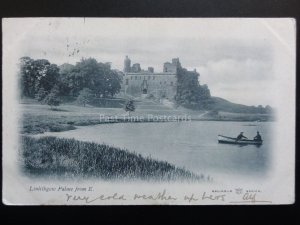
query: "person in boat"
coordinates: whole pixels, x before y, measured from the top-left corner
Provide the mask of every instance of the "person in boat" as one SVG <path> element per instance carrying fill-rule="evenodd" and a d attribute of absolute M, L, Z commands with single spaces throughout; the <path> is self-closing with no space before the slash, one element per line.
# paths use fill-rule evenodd
<path fill-rule="evenodd" d="M 242 138 L 249 139 L 243 135 L 243 132 L 242 132 L 237 136 L 236 141 L 237 141 L 241 140 Z"/>
<path fill-rule="evenodd" d="M 259 132 L 257 130 L 257 134 L 253 139 L 253 140 L 258 141 L 262 141 L 262 138 Z"/>

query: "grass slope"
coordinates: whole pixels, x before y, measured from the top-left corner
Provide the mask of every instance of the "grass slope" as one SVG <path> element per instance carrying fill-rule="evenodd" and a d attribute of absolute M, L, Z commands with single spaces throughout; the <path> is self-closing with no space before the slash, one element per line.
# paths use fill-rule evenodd
<path fill-rule="evenodd" d="M 218 97 L 211 97 L 210 104 L 209 102 L 208 109 L 211 110 L 215 110 L 227 112 L 236 113 L 258 113 L 258 109 L 256 107 L 252 106 L 248 106 L 231 102 L 222 98 Z"/>
<path fill-rule="evenodd" d="M 134 179 L 162 181 L 173 181 L 177 180 L 188 181 L 199 181 L 204 179 L 204 175 L 198 176 L 184 169 L 176 167 L 167 162 L 154 160 L 149 157 L 144 158 L 140 154 L 130 153 L 129 151 L 100 144 L 79 141 L 72 139 L 65 139 L 53 137 L 36 138 L 25 136 L 22 137 L 21 156 L 24 172 L 31 175 L 44 176 L 71 177 L 98 177 L 104 179 L 130 180 Z"/>
<path fill-rule="evenodd" d="M 84 126 L 100 124 L 108 122 L 101 120 L 100 122 L 100 116 L 118 117 L 118 120 L 110 121 L 109 123 L 114 122 L 127 122 L 124 119 L 124 115 L 128 116 L 128 113 L 125 112 L 123 108 L 110 108 L 88 107 L 84 107 L 67 104 L 63 104 L 55 109 L 50 109 L 49 106 L 30 102 L 25 102 L 27 103 L 20 104 L 22 113 L 22 117 L 20 119 L 20 133 L 25 134 L 35 134 L 47 132 L 56 132 L 76 129 L 76 126 Z M 152 121 L 147 119 L 149 115 L 158 116 L 179 116 L 183 117 L 187 115 L 197 118 L 201 112 L 189 110 L 190 111 L 182 110 L 170 109 L 166 107 L 162 108 L 156 107 L 152 109 L 142 109 L 140 104 L 137 103 L 137 108 L 135 112 L 131 113 L 132 116 L 141 118 L 145 118 L 144 122 L 150 122 Z"/>

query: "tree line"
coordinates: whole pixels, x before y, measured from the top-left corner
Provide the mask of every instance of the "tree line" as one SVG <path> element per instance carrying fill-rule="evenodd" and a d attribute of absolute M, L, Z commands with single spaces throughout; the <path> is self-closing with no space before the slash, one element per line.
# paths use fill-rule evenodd
<path fill-rule="evenodd" d="M 56 106 L 60 104 L 62 98 L 66 98 L 76 99 L 78 103 L 84 106 L 96 99 L 100 102 L 100 99 L 113 98 L 116 94 L 120 92 L 121 86 L 122 78 L 117 71 L 111 69 L 110 64 L 98 62 L 93 58 L 82 59 L 74 65 L 66 63 L 60 66 L 51 63 L 45 59 L 33 59 L 29 57 L 22 57 L 20 60 L 20 93 L 21 97 L 34 98 L 43 104 L 47 104 L 51 106 Z M 200 74 L 195 71 L 189 71 L 179 65 L 177 69 L 177 91 L 174 99 L 178 106 L 198 110 L 205 110 L 240 111 L 252 113 L 270 113 L 274 110 L 269 106 L 264 107 L 262 106 L 255 107 L 245 106 L 219 100 L 211 96 L 210 91 L 207 85 L 200 85 L 199 80 Z M 131 108 L 131 102 L 127 102 L 130 108 Z"/>
<path fill-rule="evenodd" d="M 109 64 L 105 63 L 97 62 L 97 60 L 92 58 L 82 59 L 74 65 L 68 64 L 64 64 L 60 67 L 55 64 L 50 63 L 47 59 L 39 59 L 35 60 L 29 57 L 22 57 L 20 60 L 20 93 L 22 97 L 34 98 L 41 102 L 45 102 L 50 105 L 58 105 L 62 96 L 70 96 L 77 99 L 85 105 L 88 101 L 88 99 L 95 98 L 109 98 L 120 92 L 121 86 L 121 78 L 116 71 L 112 70 Z"/>

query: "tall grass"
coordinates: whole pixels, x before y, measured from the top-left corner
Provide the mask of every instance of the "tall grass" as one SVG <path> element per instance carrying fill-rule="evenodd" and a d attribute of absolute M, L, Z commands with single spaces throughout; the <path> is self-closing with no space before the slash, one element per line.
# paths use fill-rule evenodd
<path fill-rule="evenodd" d="M 21 155 L 24 171 L 32 175 L 42 176 L 75 177 L 98 177 L 103 179 L 130 180 L 137 179 L 141 180 L 172 181 L 178 180 L 185 181 L 199 181 L 204 179 L 204 175 L 198 176 L 184 169 L 176 167 L 168 162 L 155 160 L 149 157 L 143 157 L 139 154 L 132 153 L 128 151 L 102 144 L 78 141 L 74 139 L 68 139 L 52 137 L 35 138 L 26 136 L 22 136 Z"/>

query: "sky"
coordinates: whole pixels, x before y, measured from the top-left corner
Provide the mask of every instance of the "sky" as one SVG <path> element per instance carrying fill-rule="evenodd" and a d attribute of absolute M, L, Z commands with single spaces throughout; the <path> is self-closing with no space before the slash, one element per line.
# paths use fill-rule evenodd
<path fill-rule="evenodd" d="M 7 32 L 7 39 L 10 45 L 17 49 L 20 57 L 27 56 L 37 59 L 44 58 L 58 65 L 65 63 L 75 64 L 82 58 L 94 57 L 100 62 L 111 62 L 113 69 L 123 70 L 123 61 L 127 54 L 133 63 L 140 63 L 142 68 L 146 69 L 150 66 L 154 67 L 155 72 L 161 72 L 164 62 L 171 61 L 172 58 L 179 57 L 182 66 L 191 70 L 195 69 L 200 73 L 199 84 L 207 84 L 213 96 L 221 97 L 233 102 L 249 105 L 270 105 L 272 100 L 272 93 L 276 76 L 274 72 L 274 58 L 278 52 L 278 46 L 282 46 L 286 49 L 291 50 L 290 43 L 282 33 L 278 32 L 280 25 L 271 19 L 194 19 L 190 18 L 180 19 L 163 19 L 159 18 L 153 19 L 129 18 L 131 19 L 113 18 L 24 18 L 7 20 L 3 28 L 14 32 Z"/>

